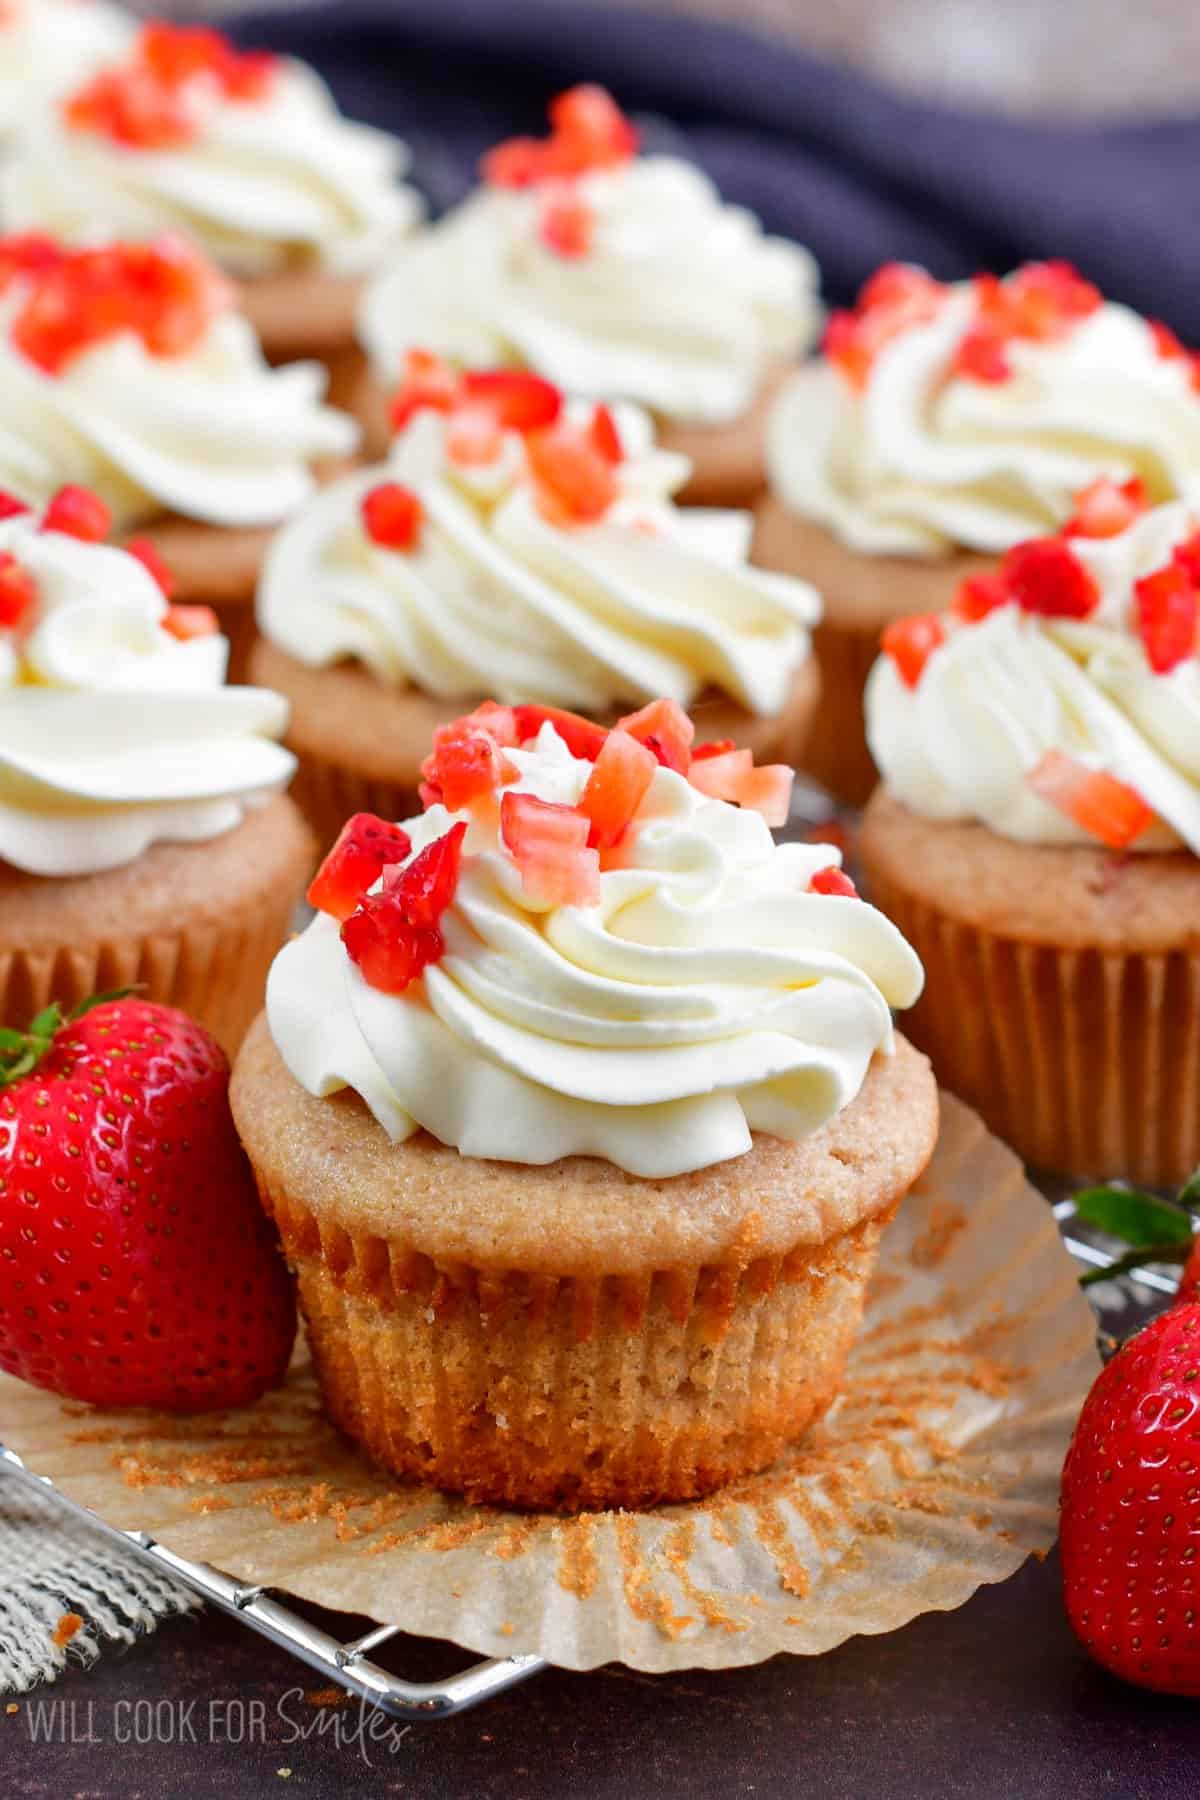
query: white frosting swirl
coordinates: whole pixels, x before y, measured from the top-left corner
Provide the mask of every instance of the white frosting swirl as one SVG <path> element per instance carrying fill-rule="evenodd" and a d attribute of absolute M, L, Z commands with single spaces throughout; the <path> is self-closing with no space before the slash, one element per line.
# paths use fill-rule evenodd
<path fill-rule="evenodd" d="M 107 61 L 121 54 L 133 34 L 133 16 L 101 0 L 4 0 L 0 7 L 0 139 L 28 123 L 48 103 L 63 96 Z"/>
<path fill-rule="evenodd" d="M 751 213 L 724 203 L 704 173 L 675 157 L 650 156 L 582 177 L 574 187 L 596 218 L 594 243 L 586 255 L 565 259 L 547 246 L 538 233 L 544 190 L 481 187 L 449 215 L 402 246 L 366 290 L 359 327 L 380 381 L 395 383 L 407 348 L 423 345 L 465 365 L 490 366 L 505 361 L 535 369 L 567 391 L 602 399 L 627 397 L 668 418 L 723 423 L 746 412 L 770 367 L 808 347 L 817 328 L 816 267 L 805 249 L 765 235 Z"/>
<path fill-rule="evenodd" d="M 396 1142 L 422 1127 L 466 1155 L 538 1164 L 576 1153 L 601 1156 L 642 1177 L 667 1177 L 736 1157 L 750 1148 L 752 1130 L 794 1140 L 816 1129 L 856 1096 L 875 1052 L 893 1047 L 891 1007 L 912 1004 L 923 982 L 917 957 L 889 921 L 862 901 L 807 893 L 811 875 L 837 858 L 828 846 L 776 845 L 760 816 L 700 796 L 683 778 L 660 768 L 624 866 L 603 872 L 598 906 L 537 909 L 489 823 L 472 818 L 458 891 L 442 923 L 448 953 L 402 996 L 370 988 L 342 947 L 337 924 L 323 915 L 279 954 L 268 982 L 267 1011 L 273 1037 L 296 1080 L 318 1097 L 352 1086 Z M 546 725 L 534 746 L 507 753 L 522 771 L 515 790 L 574 804 L 590 772 Z M 438 805 L 407 825 L 417 850 L 449 829 L 452 816 Z"/>
<path fill-rule="evenodd" d="M 0 551 L 13 555 L 36 584 L 36 611 L 20 636 L 0 632 L 0 860 L 33 874 L 64 877 L 115 868 L 131 861 L 156 841 L 192 841 L 214 837 L 238 824 L 247 811 L 287 785 L 295 761 L 276 741 L 286 727 L 287 703 L 267 690 L 222 688 L 228 645 L 218 634 L 181 643 L 162 627 L 168 604 L 147 569 L 123 551 L 40 530 L 34 518 L 24 515 L 0 523 Z"/>
<path fill-rule="evenodd" d="M 1151 500 L 1172 500 L 1200 480 L 1200 396 L 1193 390 L 1187 362 L 1161 357 L 1147 322 L 1124 306 L 1107 302 L 1055 341 L 1010 341 L 1005 351 L 1013 373 L 1001 382 L 985 382 L 951 372 L 955 354 L 971 321 L 975 303 L 971 283 L 952 287 L 934 319 L 901 331 L 878 351 L 862 392 L 855 392 L 829 361 L 814 362 L 792 376 L 777 399 L 767 429 L 767 461 L 772 488 L 790 511 L 823 523 L 851 548 L 870 554 L 947 555 L 960 548 L 997 553 L 1026 538 L 1055 530 L 1071 515 L 1074 494 L 1101 475 L 1143 478 Z"/>
<path fill-rule="evenodd" d="M 408 165 L 407 149 L 390 135 L 340 116 L 329 90 L 314 71 L 295 61 L 280 60 L 268 94 L 257 102 L 226 101 L 214 89 L 197 110 L 197 134 L 183 145 L 143 151 L 68 125 L 58 109 L 46 109 L 21 137 L 0 176 L 0 212 L 9 231 L 42 230 L 73 242 L 105 237 L 148 238 L 170 229 L 189 237 L 225 268 L 242 276 L 262 274 L 301 262 L 355 274 L 376 267 L 384 253 L 415 224 L 422 210 L 418 196 L 399 180 Z"/>
<path fill-rule="evenodd" d="M 181 356 L 153 356 L 133 332 L 122 333 L 80 353 L 59 375 L 47 375 L 16 348 L 11 329 L 28 289 L 19 279 L 0 298 L 0 486 L 37 505 L 66 483 L 82 484 L 103 496 L 120 528 L 166 510 L 219 526 L 273 525 L 308 497 L 315 485 L 309 465 L 317 458 L 349 454 L 359 436 L 353 420 L 320 403 L 327 375 L 317 363 L 299 363 L 275 370 L 268 366 L 248 321 L 232 311 L 217 316 L 199 347 Z"/>
<path fill-rule="evenodd" d="M 299 660 L 322 667 L 348 655 L 363 661 L 384 683 L 410 683 L 437 697 L 493 696 L 508 703 L 532 700 L 595 712 L 664 695 L 686 705 L 710 683 L 756 714 L 773 715 L 785 705 L 796 670 L 809 654 L 809 629 L 819 615 L 819 598 L 808 584 L 748 567 L 749 514 L 675 508 L 668 495 L 686 475 L 687 461 L 655 450 L 647 415 L 627 406 L 615 411 L 627 458 L 617 467 L 622 493 L 599 522 L 567 528 L 552 524 L 538 509 L 518 435 L 510 432 L 494 466 L 462 468 L 447 459 L 442 416 L 420 412 L 394 445 L 389 465 L 361 471 L 324 490 L 276 535 L 263 568 L 258 609 L 261 630 Z M 404 553 L 371 542 L 361 520 L 363 494 L 383 480 L 396 480 L 417 492 L 425 514 L 418 548 Z"/>
<path fill-rule="evenodd" d="M 1136 789 L 1159 820 L 1130 846 L 1146 852 L 1185 844 L 1200 855 L 1200 656 L 1192 655 L 1165 675 L 1153 672 L 1131 618 L 1134 582 L 1171 562 L 1172 550 L 1195 532 L 1195 520 L 1181 502 L 1149 511 L 1122 534 L 1105 540 L 1071 539 L 1071 548 L 1100 588 L 1098 607 L 1086 621 L 1038 617 L 1010 604 L 971 626 L 947 620 L 948 638 L 931 656 L 915 689 L 906 685 L 888 656 L 879 658 L 867 683 L 866 730 L 873 755 L 890 789 L 907 807 L 931 819 L 977 819 L 1002 836 L 1033 844 L 1095 844 L 1095 839 L 1029 787 L 1028 776 L 1048 751 L 1057 750 Z"/>

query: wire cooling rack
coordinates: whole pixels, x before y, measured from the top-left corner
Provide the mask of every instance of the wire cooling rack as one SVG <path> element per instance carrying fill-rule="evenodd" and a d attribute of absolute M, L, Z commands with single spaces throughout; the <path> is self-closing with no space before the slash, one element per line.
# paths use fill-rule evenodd
<path fill-rule="evenodd" d="M 483 1660 L 435 1682 L 412 1682 L 392 1672 L 374 1660 L 374 1653 L 405 1634 L 401 1626 L 381 1625 L 343 1642 L 264 1587 L 242 1584 L 216 1568 L 180 1557 L 143 1531 L 122 1531 L 68 1498 L 0 1442 L 0 1476 L 52 1495 L 65 1509 L 273 1643 L 286 1650 L 325 1679 L 392 1717 L 408 1721 L 436 1721 L 495 1697 L 545 1668 L 545 1659 L 532 1655 Z M 1178 1276 L 1145 1266 L 1090 1290 L 1102 1320 L 1115 1312 L 1121 1331 L 1175 1292 Z M 1116 1255 L 1103 1238 L 1078 1222 L 1071 1199 L 1050 1202 L 1067 1250 L 1078 1262 L 1090 1268 L 1110 1268 Z"/>

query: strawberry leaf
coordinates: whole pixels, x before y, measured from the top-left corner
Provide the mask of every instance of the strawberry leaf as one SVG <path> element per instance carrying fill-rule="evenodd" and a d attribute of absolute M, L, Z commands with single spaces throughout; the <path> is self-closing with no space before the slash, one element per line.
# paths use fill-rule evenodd
<path fill-rule="evenodd" d="M 1080 1276 L 1080 1286 L 1084 1288 L 1136 1271 L 1148 1263 L 1163 1263 L 1183 1265 L 1187 1259 L 1189 1245 L 1174 1242 L 1153 1244 L 1127 1251 L 1108 1265 L 1090 1268 Z"/>
<path fill-rule="evenodd" d="M 1145 1258 L 1151 1249 L 1186 1248 L 1193 1241 L 1193 1220 L 1182 1207 L 1139 1190 L 1108 1186 L 1101 1186 L 1084 1190 L 1074 1196 L 1075 1211 L 1081 1220 L 1105 1231 L 1140 1250 Z"/>

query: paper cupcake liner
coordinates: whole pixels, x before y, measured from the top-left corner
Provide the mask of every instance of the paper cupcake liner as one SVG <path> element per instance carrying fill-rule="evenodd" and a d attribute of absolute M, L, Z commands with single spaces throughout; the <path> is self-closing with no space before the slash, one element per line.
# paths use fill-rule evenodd
<path fill-rule="evenodd" d="M 1134 1179 L 1154 1186 L 1177 1187 L 1200 1165 L 1200 954 L 1133 954 L 1065 949 L 1025 942 L 959 922 L 895 885 L 882 870 L 871 869 L 871 898 L 889 915 L 920 956 L 927 974 L 923 998 L 905 1017 L 905 1034 L 929 1055 L 941 1079 L 978 1110 L 990 1127 L 1031 1164 L 1072 1176 Z"/>
<path fill-rule="evenodd" d="M 369 777 L 306 752 L 300 752 L 290 794 L 305 816 L 317 839 L 322 854 L 333 843 L 346 820 L 355 813 L 366 811 L 393 822 L 411 818 L 422 810 L 416 789 L 388 780 Z"/>
<path fill-rule="evenodd" d="M 277 1221 L 288 1259 L 295 1267 L 315 1366 L 330 1416 L 382 1466 L 480 1500 L 565 1509 L 696 1497 L 771 1462 L 831 1403 L 858 1323 L 884 1220 L 877 1218 L 818 1247 L 804 1245 L 788 1256 L 762 1256 L 745 1267 L 694 1266 L 639 1276 L 554 1277 L 441 1264 L 368 1235 L 324 1224 L 294 1196 L 264 1183 L 263 1201 Z"/>
<path fill-rule="evenodd" d="M 282 1389 L 241 1412 L 202 1417 L 96 1413 L 0 1377 L 2 1437 L 31 1467 L 120 1528 L 146 1530 L 169 1549 L 313 1602 L 454 1641 L 483 1654 L 539 1653 L 563 1667 L 589 1668 L 615 1660 L 646 1672 L 755 1663 L 782 1651 L 821 1653 L 854 1634 L 890 1631 L 927 1610 L 949 1610 L 1053 1544 L 1061 1463 L 1083 1397 L 1099 1369 L 1094 1322 L 1045 1201 L 1026 1182 L 1017 1160 L 958 1102 L 943 1096 L 942 1138 L 932 1164 L 885 1234 L 864 1320 L 836 1404 L 777 1465 L 699 1502 L 635 1513 L 588 1513 L 571 1519 L 474 1506 L 418 1485 L 402 1485 L 370 1466 L 324 1418 L 313 1372 L 302 1355 Z"/>
<path fill-rule="evenodd" d="M 864 807 L 878 781 L 878 773 L 867 745 L 864 720 L 864 687 L 879 650 L 879 631 L 856 631 L 826 622 L 817 627 L 813 636 L 814 651 L 820 668 L 821 690 L 816 715 L 804 752 L 804 768 L 843 805 Z"/>

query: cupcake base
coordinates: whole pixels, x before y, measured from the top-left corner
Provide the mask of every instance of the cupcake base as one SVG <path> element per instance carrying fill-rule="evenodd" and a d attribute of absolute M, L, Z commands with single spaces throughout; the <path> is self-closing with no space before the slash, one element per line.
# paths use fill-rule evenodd
<path fill-rule="evenodd" d="M 364 284 L 362 276 L 339 275 L 319 269 L 287 269 L 244 280 L 238 286 L 238 306 L 254 327 L 268 360 L 275 364 L 313 357 L 328 364 L 355 346 L 357 317 Z"/>
<path fill-rule="evenodd" d="M 690 1499 L 771 1462 L 832 1403 L 856 1331 L 882 1228 L 931 1156 L 937 1130 L 937 1092 L 924 1059 L 901 1041 L 895 1058 L 877 1058 L 857 1100 L 821 1131 L 797 1145 L 759 1136 L 743 1158 L 688 1176 L 650 1183 L 590 1157 L 539 1167 L 466 1159 L 423 1134 L 394 1146 L 353 1092 L 314 1100 L 290 1077 L 261 1019 L 250 1032 L 230 1090 L 236 1120 L 297 1277 L 315 1362 L 329 1415 L 381 1465 L 484 1502 L 569 1510 Z"/>
<path fill-rule="evenodd" d="M 0 862 L 0 1024 L 21 1028 L 54 999 L 68 1010 L 93 993 L 136 986 L 144 999 L 179 1007 L 209 1029 L 232 1056 L 262 1003 L 268 969 L 285 936 L 311 870 L 313 842 L 296 807 L 282 795 L 248 814 L 240 826 L 220 837 L 199 844 L 157 844 L 123 869 L 56 880 L 30 875 Z"/>
<path fill-rule="evenodd" d="M 859 853 L 871 897 L 894 921 L 922 959 L 927 979 L 923 997 L 906 1017 L 906 1032 L 928 1053 L 941 1080 L 981 1113 L 987 1124 L 1032 1164 L 1078 1178 L 1129 1178 L 1156 1186 L 1178 1186 L 1200 1163 L 1200 860 L 1186 852 L 1124 856 L 1102 849 L 1029 846 L 1005 840 L 978 824 L 925 821 L 880 787 L 864 813 Z"/>
<path fill-rule="evenodd" d="M 862 695 L 868 674 L 879 652 L 880 635 L 887 624 L 909 614 L 947 609 L 963 578 L 993 567 L 989 559 L 963 553 L 941 561 L 889 556 L 868 556 L 849 549 L 824 527 L 791 514 L 774 495 L 765 497 L 757 509 L 752 559 L 757 566 L 804 578 L 816 586 L 824 601 L 823 619 L 813 633 L 814 653 L 821 669 L 821 698 L 806 759 L 806 769 L 844 805 L 864 806 L 879 778 L 866 742 Z"/>
<path fill-rule="evenodd" d="M 349 815 L 364 810 L 392 820 L 408 817 L 421 810 L 418 794 L 421 761 L 428 755 L 434 729 L 470 710 L 479 699 L 436 700 L 415 689 L 390 689 L 359 664 L 343 663 L 321 669 L 302 664 L 267 639 L 256 641 L 249 663 L 249 680 L 285 695 L 292 709 L 286 742 L 300 764 L 291 790 L 324 847 L 332 841 Z M 803 754 L 817 703 L 820 677 L 811 658 L 798 670 L 785 711 L 771 718 L 754 717 L 718 693 L 705 694 L 691 709 L 701 739 L 730 738 L 753 751 L 757 761 L 796 763 Z"/>

